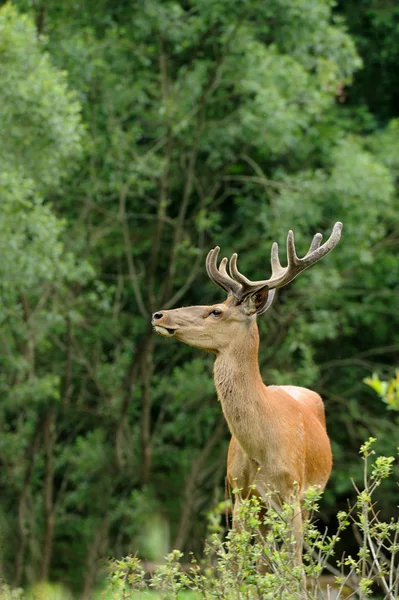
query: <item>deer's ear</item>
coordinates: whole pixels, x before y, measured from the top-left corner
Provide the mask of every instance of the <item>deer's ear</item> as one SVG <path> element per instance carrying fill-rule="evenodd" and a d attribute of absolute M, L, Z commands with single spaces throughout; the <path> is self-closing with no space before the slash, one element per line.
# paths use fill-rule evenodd
<path fill-rule="evenodd" d="M 251 295 L 246 299 L 244 303 L 245 309 L 248 315 L 259 314 L 263 314 L 269 308 L 272 303 L 275 294 L 275 290 L 269 290 L 267 285 L 262 288 Z"/>

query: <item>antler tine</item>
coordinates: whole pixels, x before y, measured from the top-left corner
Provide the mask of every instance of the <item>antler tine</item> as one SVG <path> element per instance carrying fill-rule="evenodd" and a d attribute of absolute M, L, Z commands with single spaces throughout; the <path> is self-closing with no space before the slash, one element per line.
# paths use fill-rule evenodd
<path fill-rule="evenodd" d="M 219 272 L 217 268 L 217 261 L 220 250 L 220 246 L 217 246 L 209 252 L 206 259 L 206 268 L 208 275 L 213 282 L 217 285 L 228 291 L 222 277 Z"/>
<path fill-rule="evenodd" d="M 296 254 L 293 232 L 289 231 L 287 238 L 287 252 L 288 262 L 287 267 L 282 268 L 278 257 L 278 246 L 273 244 L 271 261 L 272 265 L 272 277 L 268 280 L 264 280 L 264 285 L 268 285 L 270 289 L 284 286 L 291 281 L 301 272 L 315 263 L 336 247 L 340 239 L 343 226 L 341 222 L 337 222 L 334 226 L 331 235 L 324 244 L 320 246 L 322 235 L 319 233 L 314 236 L 307 254 L 303 258 L 299 258 Z"/>
<path fill-rule="evenodd" d="M 244 276 L 244 275 L 239 272 L 237 265 L 237 261 L 238 257 L 237 253 L 234 253 L 231 257 L 230 259 L 229 268 L 231 275 L 237 282 L 244 286 L 246 286 L 251 285 L 251 281 Z"/>
<path fill-rule="evenodd" d="M 283 269 L 280 262 L 279 258 L 278 249 L 278 244 L 279 243 L 275 242 L 272 244 L 271 255 L 271 263 L 273 276 Z"/>
<path fill-rule="evenodd" d="M 294 239 L 294 235 L 292 230 L 289 230 L 287 237 L 286 243 L 287 251 L 288 267 L 290 267 L 290 265 L 296 265 L 299 259 L 298 258 L 296 254 L 295 244 Z"/>
<path fill-rule="evenodd" d="M 232 254 L 229 264 L 230 276 L 226 270 L 227 258 L 223 258 L 218 269 L 217 263 L 220 247 L 216 247 L 208 253 L 206 261 L 206 269 L 211 280 L 230 294 L 234 295 L 240 302 L 247 296 L 263 287 L 268 286 L 270 290 L 282 287 L 290 282 L 300 273 L 318 261 L 336 247 L 340 239 L 343 225 L 338 221 L 334 226 L 331 234 L 325 243 L 321 245 L 322 236 L 319 232 L 314 236 L 308 251 L 302 259 L 297 256 L 296 252 L 293 231 L 289 231 L 287 237 L 287 267 L 282 267 L 280 262 L 277 242 L 272 243 L 271 258 L 272 274 L 270 280 L 252 281 L 247 278 L 237 269 L 237 253 Z M 269 296 L 271 302 L 273 296 Z"/>
<path fill-rule="evenodd" d="M 303 270 L 303 268 L 307 268 L 319 260 L 332 250 L 333 250 L 340 240 L 342 228 L 343 226 L 341 222 L 337 222 L 334 226 L 331 234 L 324 244 L 320 246 L 320 244 L 322 237 L 321 233 L 315 235 L 310 248 L 308 252 L 303 259 L 300 259 L 302 265 L 306 265 L 300 270 Z M 318 235 L 317 246 L 315 244 L 315 239 Z M 315 245 L 314 249 L 311 248 Z"/>
<path fill-rule="evenodd" d="M 315 250 L 319 248 L 321 241 L 323 237 L 321 233 L 316 233 L 313 239 L 309 249 L 306 255 L 304 256 L 306 257 L 310 254 Z"/>
<path fill-rule="evenodd" d="M 241 288 L 240 282 L 235 281 L 228 273 L 226 267 L 228 260 L 225 256 L 221 262 L 219 266 L 219 271 L 225 279 L 229 286 L 230 286 L 231 290 L 234 295 L 239 295 Z"/>
<path fill-rule="evenodd" d="M 232 277 L 241 284 L 240 294 L 239 299 L 242 300 L 249 294 L 254 292 L 262 287 L 266 284 L 262 281 L 252 281 L 247 278 L 238 270 L 237 263 L 238 256 L 235 252 L 230 259 L 229 267 L 230 271 Z"/>
<path fill-rule="evenodd" d="M 241 286 L 228 275 L 225 267 L 226 265 L 227 259 L 223 259 L 219 268 L 217 268 L 217 259 L 221 248 L 217 246 L 208 253 L 206 260 L 206 268 L 208 275 L 213 282 L 220 287 L 229 293 L 233 293 L 236 296 Z"/>
<path fill-rule="evenodd" d="M 219 266 L 218 269 L 220 273 L 224 276 L 229 277 L 229 276 L 226 269 L 226 265 L 228 261 L 227 257 L 224 257 L 221 261 Z"/>

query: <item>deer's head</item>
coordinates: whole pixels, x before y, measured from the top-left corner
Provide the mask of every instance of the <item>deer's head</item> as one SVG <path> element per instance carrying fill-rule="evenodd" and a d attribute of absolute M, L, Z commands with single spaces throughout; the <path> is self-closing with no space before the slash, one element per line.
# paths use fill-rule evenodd
<path fill-rule="evenodd" d="M 229 262 L 229 273 L 227 269 L 228 258 L 223 258 L 218 267 L 217 263 L 220 250 L 219 246 L 210 251 L 206 260 L 206 269 L 211 280 L 229 294 L 225 302 L 209 305 L 186 307 L 170 310 L 161 310 L 153 314 L 152 323 L 156 332 L 166 337 L 173 337 L 187 344 L 217 353 L 224 349 L 254 327 L 256 316 L 264 313 L 271 306 L 276 289 L 284 286 L 293 280 L 298 274 L 318 261 L 337 245 L 341 237 L 342 223 L 337 222 L 328 240 L 321 246 L 322 235 L 318 233 L 314 237 L 307 254 L 302 258 L 298 258 L 295 248 L 293 232 L 289 231 L 287 238 L 287 253 L 288 263 L 286 267 L 282 267 L 279 259 L 277 242 L 272 245 L 271 256 L 272 275 L 268 280 L 250 281 L 237 269 L 237 253 L 233 254 Z"/>

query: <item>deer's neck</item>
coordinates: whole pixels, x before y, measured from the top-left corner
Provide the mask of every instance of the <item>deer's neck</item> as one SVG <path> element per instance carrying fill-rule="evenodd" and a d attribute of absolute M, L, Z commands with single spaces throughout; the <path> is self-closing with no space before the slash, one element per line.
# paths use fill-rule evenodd
<path fill-rule="evenodd" d="M 269 429 L 272 436 L 272 418 L 273 410 L 267 389 L 262 380 L 260 373 L 258 360 L 259 338 L 257 327 L 255 322 L 244 342 L 242 339 L 239 344 L 230 346 L 226 351 L 218 354 L 214 367 L 214 379 L 217 392 L 223 411 L 231 432 L 251 459 L 261 461 L 263 450 Z"/>

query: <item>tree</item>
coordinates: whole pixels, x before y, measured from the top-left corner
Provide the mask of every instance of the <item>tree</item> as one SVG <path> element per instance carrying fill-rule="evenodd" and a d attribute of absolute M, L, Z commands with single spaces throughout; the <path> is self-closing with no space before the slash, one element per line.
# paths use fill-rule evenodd
<path fill-rule="evenodd" d="M 379 0 L 370 0 L 360 3 L 351 0 L 344 2 L 338 2 L 338 10 L 344 14 L 356 45 L 364 61 L 364 67 L 355 78 L 354 84 L 349 93 L 351 106 L 361 108 L 363 115 L 365 106 L 369 107 L 367 128 L 374 128 L 382 123 L 386 125 L 392 117 L 398 117 L 398 81 L 397 66 L 399 41 L 398 37 L 399 9 L 395 2 L 383 2 Z"/>
<path fill-rule="evenodd" d="M 8 547 L 9 559 L 13 556 L 14 581 L 19 584 L 23 573 L 25 554 L 34 534 L 41 540 L 43 553 L 40 559 L 40 576 L 48 577 L 51 556 L 54 521 L 53 451 L 57 406 L 60 399 L 60 378 L 56 370 L 41 361 L 52 328 L 61 318 L 60 303 L 67 285 L 74 281 L 84 281 L 91 271 L 83 265 L 78 266 L 72 254 L 65 251 L 62 239 L 64 224 L 43 201 L 43 196 L 58 189 L 60 182 L 81 150 L 82 129 L 79 104 L 74 93 L 68 90 L 65 73 L 55 69 L 37 37 L 35 26 L 27 16 L 21 16 L 10 4 L 0 8 L 0 112 L 2 123 L 0 151 L 0 192 L 1 196 L 0 249 L 2 259 L 0 269 L 1 368 L 0 383 L 2 398 L 0 413 L 1 437 L 2 487 L 7 490 L 2 499 L 1 518 L 6 537 L 18 533 L 16 544 Z M 37 523 L 31 520 L 36 505 Z"/>

